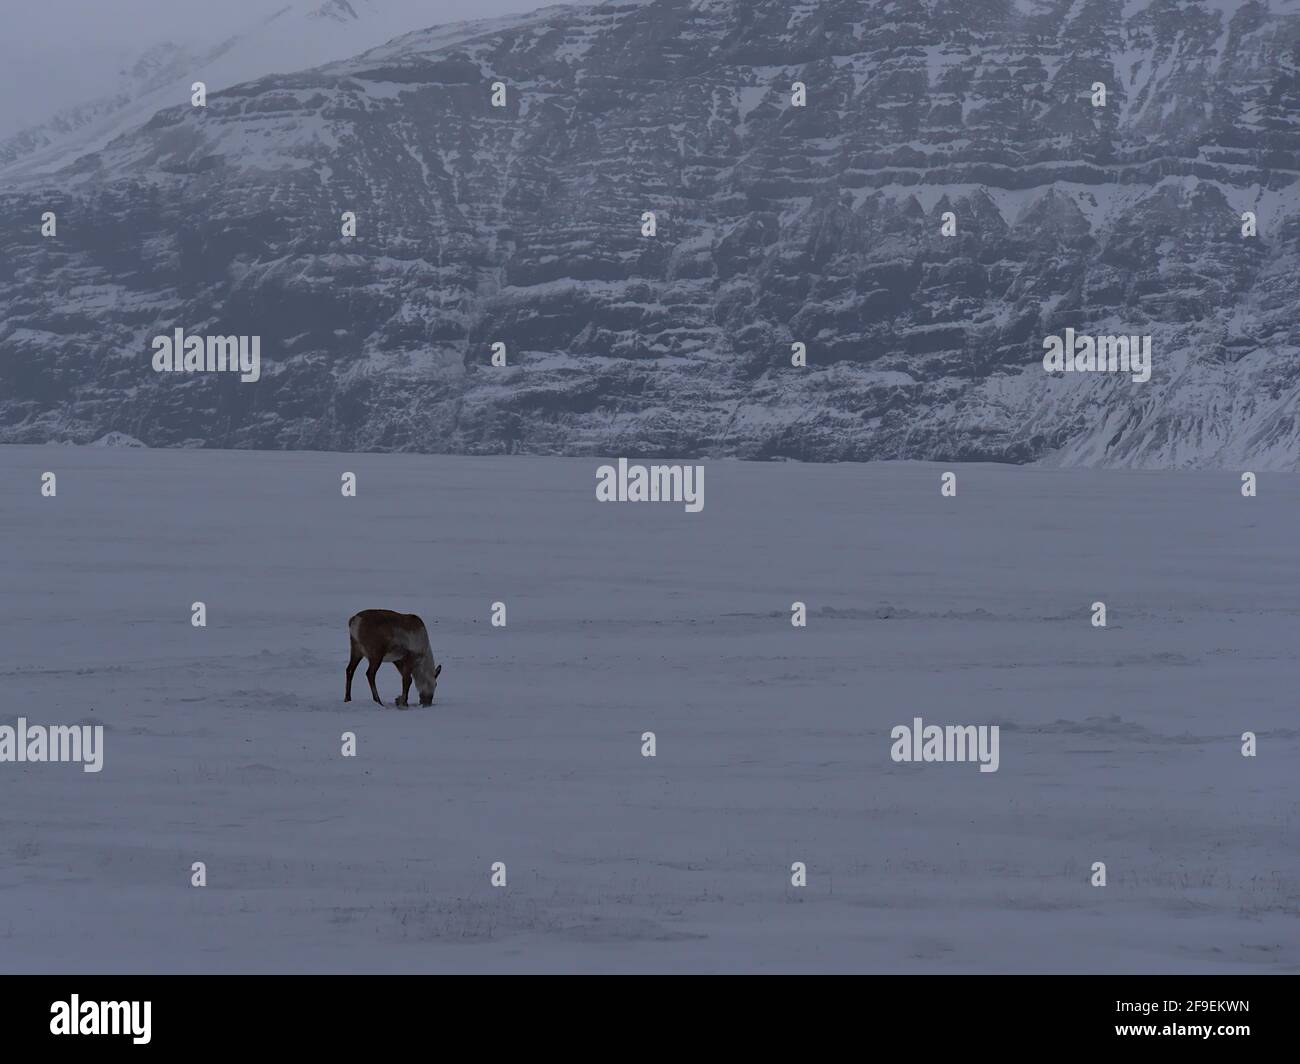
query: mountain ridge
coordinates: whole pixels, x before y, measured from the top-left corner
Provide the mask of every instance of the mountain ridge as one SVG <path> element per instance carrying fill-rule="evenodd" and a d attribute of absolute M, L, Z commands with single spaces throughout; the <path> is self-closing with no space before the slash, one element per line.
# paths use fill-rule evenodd
<path fill-rule="evenodd" d="M 58 239 L 8 232 L 0 267 L 0 441 L 92 440 L 114 430 L 159 445 L 867 460 L 911 458 L 1170 468 L 1205 466 L 1296 469 L 1300 458 L 1300 329 L 1295 320 L 1295 266 L 1300 235 L 1300 4 L 1059 0 L 756 2 L 647 0 L 558 8 L 472 25 L 415 31 L 349 59 L 212 93 L 206 111 L 177 105 L 48 181 L 0 193 L 5 215 L 37 217 L 40 202 L 64 204 Z M 267 369 L 254 391 L 221 379 L 160 379 L 147 371 L 148 337 L 209 326 L 263 336 Z M 1153 336 L 1152 380 L 1044 373 L 1041 340 L 1067 328 Z M 1108 85 L 1109 105 L 1094 109 L 1087 96 L 1096 80 Z M 357 212 L 358 237 L 337 235 L 346 210 Z M 1259 236 L 1242 238 L 1242 212 L 1257 212 Z M 793 81 L 807 84 L 808 107 L 789 106 Z M 790 366 L 791 344 L 807 344 L 808 368 Z M 657 236 L 640 236 L 643 212 L 656 212 Z M 506 84 L 507 107 L 489 106 L 495 81 Z M 507 345 L 507 368 L 488 364 L 496 342 Z M 956 236 L 940 235 L 946 210 L 956 214 Z"/>

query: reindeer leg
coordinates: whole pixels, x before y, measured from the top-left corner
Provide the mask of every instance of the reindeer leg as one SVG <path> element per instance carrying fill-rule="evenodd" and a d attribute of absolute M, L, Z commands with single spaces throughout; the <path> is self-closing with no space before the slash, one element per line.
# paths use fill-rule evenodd
<path fill-rule="evenodd" d="M 376 688 L 375 678 L 379 668 L 382 663 L 382 657 L 375 659 L 370 659 L 366 675 L 372 694 L 373 701 L 383 707 L 383 705 Z"/>
<path fill-rule="evenodd" d="M 408 657 L 397 663 L 402 676 L 403 681 L 401 698 L 399 704 L 404 707 L 409 706 L 409 692 L 411 687 L 413 674 L 413 666 L 412 659 Z"/>
<path fill-rule="evenodd" d="M 345 702 L 351 702 L 351 689 L 353 677 L 356 668 L 364 655 L 354 646 L 351 650 L 350 655 L 350 659 L 346 671 L 345 698 Z"/>

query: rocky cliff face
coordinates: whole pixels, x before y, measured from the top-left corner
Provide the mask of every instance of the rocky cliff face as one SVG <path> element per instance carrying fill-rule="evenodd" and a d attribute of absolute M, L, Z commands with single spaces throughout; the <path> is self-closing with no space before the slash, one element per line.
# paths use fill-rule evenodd
<path fill-rule="evenodd" d="M 347 62 L 250 83 L 210 96 L 206 110 L 178 105 L 49 180 L 0 190 L 0 441 L 92 440 L 114 430 L 157 445 L 837 459 L 913 458 L 1167 467 L 1296 468 L 1300 458 L 1300 195 L 1300 3 L 1290 0 L 629 0 L 408 35 Z M 261 336 L 262 380 L 152 372 L 149 341 L 175 330 Z M 1043 337 L 1075 331 L 1152 337 L 1152 378 L 1043 371 Z M 39 236 L 44 210 L 57 212 L 58 237 Z M 340 236 L 345 211 L 356 212 L 357 237 Z M 791 365 L 792 343 L 807 345 L 807 368 Z M 1243 212 L 1257 215 L 1258 236 L 1242 236 Z M 496 342 L 506 344 L 507 367 L 489 364 Z M 807 106 L 792 105 L 792 83 L 806 85 Z M 491 106 L 496 81 L 506 84 L 506 107 Z M 645 212 L 656 215 L 657 235 L 641 235 Z M 1107 86 L 1105 107 L 1091 102 L 1094 82 Z"/>

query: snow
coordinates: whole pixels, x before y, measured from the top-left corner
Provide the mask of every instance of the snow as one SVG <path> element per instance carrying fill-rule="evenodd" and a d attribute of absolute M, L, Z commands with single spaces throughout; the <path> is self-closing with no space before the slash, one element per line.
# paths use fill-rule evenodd
<path fill-rule="evenodd" d="M 774 92 L 772 87 L 764 85 L 756 86 L 742 86 L 737 89 L 739 119 L 742 125 L 746 122 L 749 114 L 765 101 L 771 98 Z"/>
<path fill-rule="evenodd" d="M 958 497 L 940 498 L 940 466 L 707 463 L 705 510 L 595 502 L 596 459 L 467 458 L 54 447 L 0 448 L 0 518 L 5 523 L 4 722 L 105 724 L 104 770 L 90 775 L 71 765 L 0 764 L 0 967 L 7 971 L 1178 971 L 1295 971 L 1299 965 L 1295 699 L 1300 572 L 1294 537 L 1300 477 L 1263 475 L 1258 499 L 1241 498 L 1236 473 L 1143 473 L 958 465 Z M 421 613 L 444 671 L 434 708 L 405 711 L 342 699 L 347 616 L 369 606 Z M 1001 769 L 892 763 L 889 730 L 918 716 L 938 724 L 999 724 Z M 377 682 L 387 702 L 398 692 L 397 670 L 385 665 Z M 1259 734 L 1259 757 L 1240 756 L 1242 731 Z M 1090 604 L 1107 602 L 1109 627 L 1091 628 Z M 492 602 L 508 604 L 508 628 L 489 627 Z M 808 628 L 789 625 L 793 601 L 808 603 Z M 208 887 L 189 886 L 192 862 L 207 862 Z M 808 887 L 790 886 L 791 862 L 807 862 Z M 358 757 L 339 757 L 342 732 L 356 732 Z M 358 498 L 340 496 L 342 472 L 358 474 Z M 57 497 L 39 496 L 43 471 L 58 473 Z M 508 887 L 489 885 L 492 862 L 507 863 Z M 190 627 L 192 602 L 206 602 L 208 627 Z M 658 757 L 639 756 L 644 731 L 656 732 Z M 1089 886 L 1091 864 L 1101 860 L 1110 885 Z"/>
<path fill-rule="evenodd" d="M 52 173 L 83 155 L 104 148 L 110 141 L 146 123 L 158 110 L 189 104 L 192 81 L 203 80 L 210 96 L 235 85 L 271 75 L 304 70 L 349 59 L 361 53 L 380 59 L 394 53 L 385 43 L 397 38 L 410 45 L 419 39 L 429 51 L 494 31 L 546 17 L 541 13 L 435 26 L 445 16 L 428 0 L 386 0 L 381 4 L 361 6 L 354 21 L 314 17 L 319 0 L 290 0 L 271 15 L 218 33 L 209 30 L 208 39 L 188 43 L 180 52 L 193 60 L 185 63 L 183 75 L 142 81 L 88 86 L 85 107 L 121 93 L 124 103 L 64 132 L 51 116 L 28 110 L 28 127 L 37 129 L 51 142 L 0 167 L 0 174 L 9 179 Z M 401 87 L 371 81 L 366 88 L 372 98 L 389 97 L 407 90 Z M 154 42 L 147 51 L 156 53 L 164 47 Z"/>

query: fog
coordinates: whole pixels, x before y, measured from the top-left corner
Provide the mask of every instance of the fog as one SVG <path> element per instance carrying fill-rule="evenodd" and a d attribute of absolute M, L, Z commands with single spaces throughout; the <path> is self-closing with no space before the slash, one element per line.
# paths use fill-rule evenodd
<path fill-rule="evenodd" d="M 215 46 L 227 36 L 244 31 L 285 8 L 300 9 L 303 15 L 333 0 L 133 0 L 42 0 L 38 3 L 28 1 L 6 5 L 4 34 L 0 38 L 0 137 L 42 121 L 62 109 L 114 92 L 119 71 L 132 64 L 142 51 L 169 40 L 193 46 Z M 429 25 L 531 10 L 546 5 L 532 0 L 345 0 L 356 11 L 359 35 L 366 37 L 359 49 L 370 46 L 377 30 L 381 38 Z"/>

